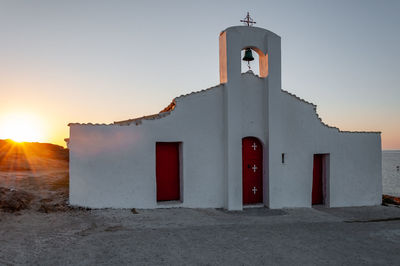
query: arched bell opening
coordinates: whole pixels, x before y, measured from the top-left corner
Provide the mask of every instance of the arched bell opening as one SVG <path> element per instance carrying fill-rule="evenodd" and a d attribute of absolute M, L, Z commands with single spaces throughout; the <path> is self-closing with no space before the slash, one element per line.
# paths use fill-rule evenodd
<path fill-rule="evenodd" d="M 258 52 L 257 54 L 253 49 L 249 48 L 245 48 L 241 50 L 241 73 L 245 73 L 249 71 L 252 71 L 255 75 L 259 76 L 259 66 L 257 63 L 259 60 Z"/>
<path fill-rule="evenodd" d="M 241 51 L 241 73 L 245 73 L 250 70 L 256 75 L 262 78 L 266 77 L 268 74 L 268 54 L 264 54 L 261 50 L 256 47 L 244 47 Z"/>

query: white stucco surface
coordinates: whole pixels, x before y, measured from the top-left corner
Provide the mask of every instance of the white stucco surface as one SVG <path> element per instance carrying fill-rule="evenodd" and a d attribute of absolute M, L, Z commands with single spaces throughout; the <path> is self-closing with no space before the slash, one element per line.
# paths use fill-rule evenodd
<path fill-rule="evenodd" d="M 254 27 L 239 26 L 228 28 L 220 34 L 220 69 L 221 85 L 174 99 L 175 108 L 155 116 L 108 125 L 70 124 L 70 204 L 98 208 L 158 208 L 173 207 L 242 209 L 242 138 L 250 136 L 258 138 L 263 144 L 264 157 L 263 190 L 264 205 L 270 208 L 297 207 L 310 207 L 313 175 L 313 154 L 324 154 L 325 177 L 325 204 L 332 207 L 347 206 L 379 205 L 382 193 L 381 174 L 381 151 L 380 132 L 343 132 L 322 123 L 316 112 L 316 106 L 301 99 L 281 89 L 281 52 L 280 37 L 269 31 Z M 156 165 L 155 154 L 156 142 L 180 142 L 181 202 L 156 203 Z M 248 47 L 256 50 L 266 62 L 260 62 L 261 78 L 250 73 L 241 74 L 240 51 Z M 281 153 L 285 153 L 285 163 L 281 162 Z"/>

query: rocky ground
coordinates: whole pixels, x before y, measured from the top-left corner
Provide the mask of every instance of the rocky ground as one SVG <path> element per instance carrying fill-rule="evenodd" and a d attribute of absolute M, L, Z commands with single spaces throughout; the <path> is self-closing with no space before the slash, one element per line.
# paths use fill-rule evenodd
<path fill-rule="evenodd" d="M 69 209 L 68 202 L 69 185 L 68 166 L 68 162 L 55 162 L 54 168 L 49 167 L 47 170 L 43 169 L 38 169 L 34 171 L 6 171 L 0 171 L 0 211 L 9 212 L 18 212 L 24 210 L 32 210 L 40 212 L 65 211 Z"/>
<path fill-rule="evenodd" d="M 23 210 L 32 210 L 40 212 L 65 211 L 69 209 L 68 202 L 68 167 L 65 171 L 59 170 L 51 171 L 39 170 L 35 172 L 30 172 L 26 171 L 22 172 L 0 172 L 0 210 L 6 212 L 17 213 Z"/>
<path fill-rule="evenodd" d="M 69 209 L 68 204 L 69 174 L 68 163 L 68 150 L 56 145 L 40 143 L 27 143 L 21 144 L 10 141 L 0 140 L 0 211 L 9 212 L 18 212 L 24 210 L 33 210 L 41 212 L 64 211 Z"/>

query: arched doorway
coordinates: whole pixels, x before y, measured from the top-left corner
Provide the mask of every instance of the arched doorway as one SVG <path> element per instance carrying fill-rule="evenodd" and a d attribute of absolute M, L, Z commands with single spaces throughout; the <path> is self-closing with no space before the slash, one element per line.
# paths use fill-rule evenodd
<path fill-rule="evenodd" d="M 257 138 L 253 137 L 246 137 L 242 139 L 242 176 L 243 204 L 254 204 L 263 202 L 263 150 L 261 142 Z"/>

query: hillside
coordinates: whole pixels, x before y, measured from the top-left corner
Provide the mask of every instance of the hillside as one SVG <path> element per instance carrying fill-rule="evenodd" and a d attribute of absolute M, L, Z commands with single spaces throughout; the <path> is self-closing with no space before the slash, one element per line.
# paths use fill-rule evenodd
<path fill-rule="evenodd" d="M 0 171 L 24 171 L 46 169 L 49 167 L 57 167 L 60 162 L 68 162 L 69 158 L 69 151 L 61 146 L 47 143 L 29 143 L 31 142 L 18 143 L 11 140 L 0 140 Z"/>

